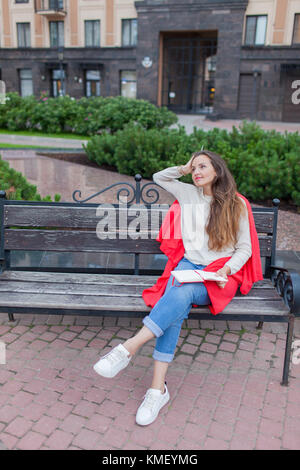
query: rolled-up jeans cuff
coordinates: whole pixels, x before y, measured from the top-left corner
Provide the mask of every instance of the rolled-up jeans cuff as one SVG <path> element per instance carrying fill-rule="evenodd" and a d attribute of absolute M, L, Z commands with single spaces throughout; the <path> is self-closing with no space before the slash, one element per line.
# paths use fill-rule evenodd
<path fill-rule="evenodd" d="M 174 354 L 164 353 L 159 351 L 155 349 L 154 350 L 153 355 L 153 359 L 163 362 L 167 362 L 168 363 L 172 362 L 173 358 L 174 358 Z"/>
<path fill-rule="evenodd" d="M 146 316 L 143 320 L 144 325 L 149 328 L 156 337 L 159 337 L 163 335 L 164 331 L 148 316 Z"/>

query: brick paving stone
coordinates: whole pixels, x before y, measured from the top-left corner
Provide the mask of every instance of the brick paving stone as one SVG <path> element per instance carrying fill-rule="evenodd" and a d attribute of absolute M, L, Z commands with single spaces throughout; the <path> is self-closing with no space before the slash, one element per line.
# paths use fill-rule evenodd
<path fill-rule="evenodd" d="M 58 450 L 66 450 L 69 446 L 71 443 L 74 436 L 71 433 L 59 430 L 55 430 L 51 435 L 44 443 L 49 449 Z"/>
<path fill-rule="evenodd" d="M 238 334 L 230 333 L 225 333 L 223 337 L 223 340 L 226 341 L 237 343 L 239 341 L 240 337 Z"/>
<path fill-rule="evenodd" d="M 202 351 L 213 354 L 218 350 L 218 346 L 215 344 L 210 343 L 206 342 L 205 342 L 201 344 L 200 349 Z"/>
<path fill-rule="evenodd" d="M 273 437 L 263 435 L 259 435 L 256 442 L 255 449 L 258 450 L 280 450 L 282 446 L 281 445 L 281 440 Z"/>
<path fill-rule="evenodd" d="M 212 423 L 208 431 L 209 436 L 216 439 L 226 440 L 226 441 L 231 439 L 233 432 L 233 427 L 228 424 L 221 423 L 217 422 L 212 422 Z"/>
<path fill-rule="evenodd" d="M 31 429 L 33 423 L 21 417 L 17 417 L 12 421 L 11 421 L 9 425 L 6 427 L 5 431 L 8 433 L 20 438 L 21 437 L 30 429 Z"/>
<path fill-rule="evenodd" d="M 58 402 L 48 408 L 47 413 L 47 415 L 59 418 L 59 419 L 63 419 L 70 414 L 73 408 L 73 405 L 71 405 L 61 402 L 58 401 Z"/>
<path fill-rule="evenodd" d="M 46 438 L 46 437 L 38 433 L 30 431 L 22 438 L 18 441 L 16 448 L 20 450 L 40 450 Z"/>
<path fill-rule="evenodd" d="M 40 420 L 32 427 L 32 430 L 38 433 L 40 433 L 48 436 L 49 435 L 58 427 L 59 421 L 58 419 L 52 418 L 48 416 L 42 416 Z"/>
<path fill-rule="evenodd" d="M 223 440 L 209 437 L 205 441 L 203 447 L 204 450 L 227 450 L 229 447 L 229 443 Z"/>
<path fill-rule="evenodd" d="M 10 405 L 6 405 L 1 408 L 0 419 L 0 421 L 6 423 L 10 423 L 17 415 L 18 417 L 19 412 L 16 407 L 14 407 Z"/>
<path fill-rule="evenodd" d="M 98 433 L 90 430 L 88 429 L 82 429 L 79 433 L 74 439 L 72 443 L 73 445 L 85 450 L 92 450 L 94 449 L 97 442 L 99 441 L 100 437 Z"/>
<path fill-rule="evenodd" d="M 221 341 L 223 342 L 219 345 L 219 350 L 227 351 L 230 352 L 234 353 L 235 352 L 237 348 L 236 344 L 225 341 Z"/>
<path fill-rule="evenodd" d="M 207 434 L 208 427 L 206 426 L 200 426 L 197 424 L 191 423 L 187 423 L 184 429 L 183 434 L 183 438 L 188 441 L 193 442 L 193 443 L 198 442 L 206 438 Z"/>
<path fill-rule="evenodd" d="M 157 435 L 157 438 L 159 441 L 166 442 L 169 444 L 174 445 L 176 444 L 182 432 L 181 429 L 175 428 L 171 426 L 163 425 L 162 425 Z"/>
<path fill-rule="evenodd" d="M 40 405 L 36 403 L 32 402 L 24 408 L 20 410 L 19 411 L 19 415 L 23 417 L 28 420 L 35 421 L 39 420 L 46 412 L 48 408 L 44 405 Z"/>
<path fill-rule="evenodd" d="M 219 344 L 221 340 L 220 336 L 215 334 L 208 333 L 205 337 L 205 342 L 217 344 Z"/>
<path fill-rule="evenodd" d="M 9 450 L 14 449 L 15 446 L 18 441 L 18 438 L 4 432 L 2 433 L 0 433 L 0 439 L 5 447 L 5 448 Z"/>

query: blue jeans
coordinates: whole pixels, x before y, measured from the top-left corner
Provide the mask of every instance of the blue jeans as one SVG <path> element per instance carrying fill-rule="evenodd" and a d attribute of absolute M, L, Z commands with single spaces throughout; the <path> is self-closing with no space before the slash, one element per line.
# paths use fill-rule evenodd
<path fill-rule="evenodd" d="M 192 305 L 207 305 L 211 303 L 204 283 L 187 283 L 181 284 L 171 275 L 168 281 L 164 294 L 159 300 L 149 314 L 143 320 L 144 325 L 148 327 L 157 338 L 153 355 L 153 359 L 164 362 L 172 362 L 176 346 L 183 321 L 188 317 Z M 182 258 L 174 270 L 204 269 L 205 265 L 195 265 L 185 258 Z"/>

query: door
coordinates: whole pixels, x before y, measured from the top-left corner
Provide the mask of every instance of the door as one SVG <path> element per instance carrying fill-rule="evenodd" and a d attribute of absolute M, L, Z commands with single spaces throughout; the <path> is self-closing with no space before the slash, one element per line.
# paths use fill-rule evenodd
<path fill-rule="evenodd" d="M 163 65 L 162 88 L 162 105 L 176 112 L 191 113 L 205 113 L 212 112 L 213 108 L 213 101 L 215 89 L 215 81 L 217 42 L 216 37 L 206 38 L 191 33 L 184 36 L 164 36 L 163 43 Z"/>
<path fill-rule="evenodd" d="M 238 106 L 239 116 L 241 119 L 245 118 L 256 119 L 259 101 L 260 79 L 260 75 L 255 76 L 254 74 L 241 74 L 240 77 L 239 87 Z"/>

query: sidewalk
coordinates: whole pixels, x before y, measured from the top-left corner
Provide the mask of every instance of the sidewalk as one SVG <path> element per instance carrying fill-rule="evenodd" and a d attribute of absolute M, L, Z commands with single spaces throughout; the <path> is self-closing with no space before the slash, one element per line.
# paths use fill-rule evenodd
<path fill-rule="evenodd" d="M 103 379 L 93 371 L 92 366 L 104 352 L 134 334 L 141 324 L 139 319 L 117 318 L 15 315 L 16 323 L 8 322 L 5 314 L 0 314 L 0 338 L 7 344 L 7 365 L 0 365 L 0 449 L 100 449 L 198 450 L 213 449 L 248 450 L 261 449 L 300 449 L 300 364 L 291 366 L 289 387 L 280 386 L 284 351 L 284 325 L 264 324 L 262 332 L 251 323 L 202 321 L 188 320 L 182 330 L 175 359 L 169 368 L 167 379 L 171 400 L 151 426 L 141 427 L 135 424 L 135 414 L 147 388 L 151 386 L 153 341 L 143 347 L 130 366 L 113 379 Z M 300 330 L 298 321 L 294 339 L 300 339 Z"/>

